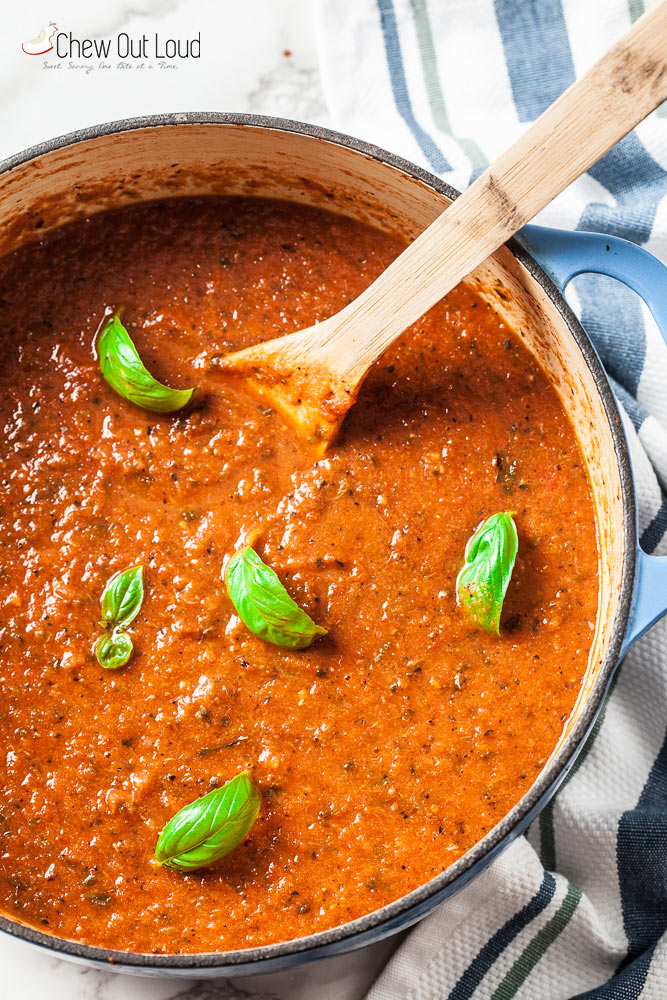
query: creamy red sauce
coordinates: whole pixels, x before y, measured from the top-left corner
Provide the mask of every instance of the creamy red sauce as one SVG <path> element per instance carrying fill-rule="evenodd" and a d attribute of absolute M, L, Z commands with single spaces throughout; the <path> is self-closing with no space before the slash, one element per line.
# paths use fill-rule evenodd
<path fill-rule="evenodd" d="M 114 948 L 151 952 L 217 951 L 281 941 L 336 926 L 397 898 L 441 872 L 496 824 L 526 792 L 555 747 L 581 688 L 597 613 L 597 553 L 594 514 L 584 463 L 558 397 L 534 359 L 486 303 L 461 286 L 402 337 L 373 369 L 333 448 L 317 461 L 275 414 L 215 372 L 224 353 L 313 324 L 354 298 L 402 249 L 400 241 L 344 217 L 286 203 L 212 198 L 144 204 L 72 224 L 0 261 L 0 418 L 4 433 L 0 465 L 0 738 L 7 757 L 0 784 L 0 906 L 9 916 L 62 936 Z M 261 813 L 245 842 L 220 863 L 191 875 L 151 867 L 157 835 L 176 809 L 249 767 L 264 796 Z M 223 562 L 249 534 L 296 601 L 330 632 L 301 653 L 262 643 L 240 623 L 222 583 Z M 467 540 L 481 520 L 500 510 L 515 511 L 520 547 L 498 637 L 475 629 L 456 603 L 455 582 Z M 142 359 L 155 376 L 172 386 L 201 385 L 194 408 L 168 417 L 145 412 L 116 395 L 101 377 L 93 344 L 105 309 L 120 307 Z M 102 589 L 112 573 L 136 563 L 144 565 L 146 597 L 131 631 L 135 651 L 125 668 L 107 672 L 95 660 Z"/>

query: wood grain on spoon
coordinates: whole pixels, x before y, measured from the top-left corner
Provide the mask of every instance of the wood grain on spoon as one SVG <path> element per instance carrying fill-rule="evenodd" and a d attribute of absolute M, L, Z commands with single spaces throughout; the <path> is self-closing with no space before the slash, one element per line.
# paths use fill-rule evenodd
<path fill-rule="evenodd" d="M 223 358 L 219 371 L 246 378 L 248 388 L 280 412 L 302 437 L 322 452 L 331 444 L 370 367 L 397 337 L 638 124 L 667 97 L 667 0 L 663 0 L 638 20 L 629 32 L 556 102 L 449 207 L 353 302 L 327 320 L 291 335 L 265 342 Z"/>

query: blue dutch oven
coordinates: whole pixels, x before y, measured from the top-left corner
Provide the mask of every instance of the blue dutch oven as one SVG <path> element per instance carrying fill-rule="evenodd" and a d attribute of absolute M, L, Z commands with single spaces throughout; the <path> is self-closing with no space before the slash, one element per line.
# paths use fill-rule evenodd
<path fill-rule="evenodd" d="M 348 924 L 293 941 L 240 951 L 197 954 L 142 954 L 109 950 L 59 938 L 22 924 L 11 913 L 0 917 L 0 929 L 59 957 L 136 974 L 196 976 L 231 976 L 274 971 L 359 948 L 417 922 L 477 875 L 532 822 L 566 776 L 591 729 L 615 669 L 632 644 L 667 610 L 667 560 L 643 553 L 637 542 L 635 497 L 628 449 L 613 393 L 596 352 L 562 294 L 571 278 L 586 271 L 609 275 L 627 284 L 644 299 L 665 336 L 667 332 L 667 272 L 661 263 L 643 249 L 615 237 L 528 226 L 468 278 L 538 358 L 556 388 L 575 429 L 587 467 L 596 510 L 600 553 L 599 609 L 588 669 L 578 703 L 559 743 L 535 783 L 487 836 L 436 878 L 395 902 Z M 228 194 L 276 197 L 333 209 L 411 239 L 421 232 L 458 193 L 416 166 L 375 147 L 334 132 L 289 121 L 241 115 L 194 113 L 158 116 L 113 123 L 78 132 L 37 146 L 0 164 L 0 254 L 4 254 L 48 230 L 85 215 L 145 199 L 179 195 Z"/>

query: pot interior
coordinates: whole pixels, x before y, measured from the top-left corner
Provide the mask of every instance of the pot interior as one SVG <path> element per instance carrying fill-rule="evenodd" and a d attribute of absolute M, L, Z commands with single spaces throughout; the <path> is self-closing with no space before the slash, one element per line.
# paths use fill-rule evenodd
<path fill-rule="evenodd" d="M 449 199 L 418 177 L 368 154 L 319 136 L 251 124 L 187 121 L 139 128 L 86 138 L 34 157 L 0 175 L 0 256 L 70 220 L 144 200 L 180 195 L 231 194 L 280 198 L 331 209 L 408 239 L 414 238 L 448 205 Z M 564 731 L 559 747 L 583 711 L 610 644 L 620 598 L 624 560 L 623 493 L 621 474 L 609 421 L 595 377 L 559 308 L 533 273 L 505 246 L 468 278 L 535 355 L 553 383 L 575 429 L 588 470 L 596 512 L 600 559 L 598 617 L 595 623 L 588 669 L 578 704 Z"/>

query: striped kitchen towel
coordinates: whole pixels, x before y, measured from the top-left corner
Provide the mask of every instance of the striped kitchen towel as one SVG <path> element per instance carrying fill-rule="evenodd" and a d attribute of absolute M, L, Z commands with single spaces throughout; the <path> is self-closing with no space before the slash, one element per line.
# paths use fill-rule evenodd
<path fill-rule="evenodd" d="M 667 628 L 663 622 L 635 646 L 618 672 L 606 706 L 569 779 L 526 836 L 515 842 L 487 871 L 414 929 L 397 951 L 369 993 L 369 1000 L 512 1000 L 623 1000 L 667 998 Z M 318 10 L 319 49 L 325 92 L 334 126 L 411 159 L 463 188 L 644 12 L 645 0 L 322 0 Z M 642 544 L 647 551 L 667 554 L 667 350 L 643 302 L 612 279 L 586 275 L 574 281 L 567 294 L 600 352 L 621 402 L 635 470 Z M 542 224 L 608 232 L 639 243 L 667 261 L 667 106 L 663 106 L 539 216 Z"/>

